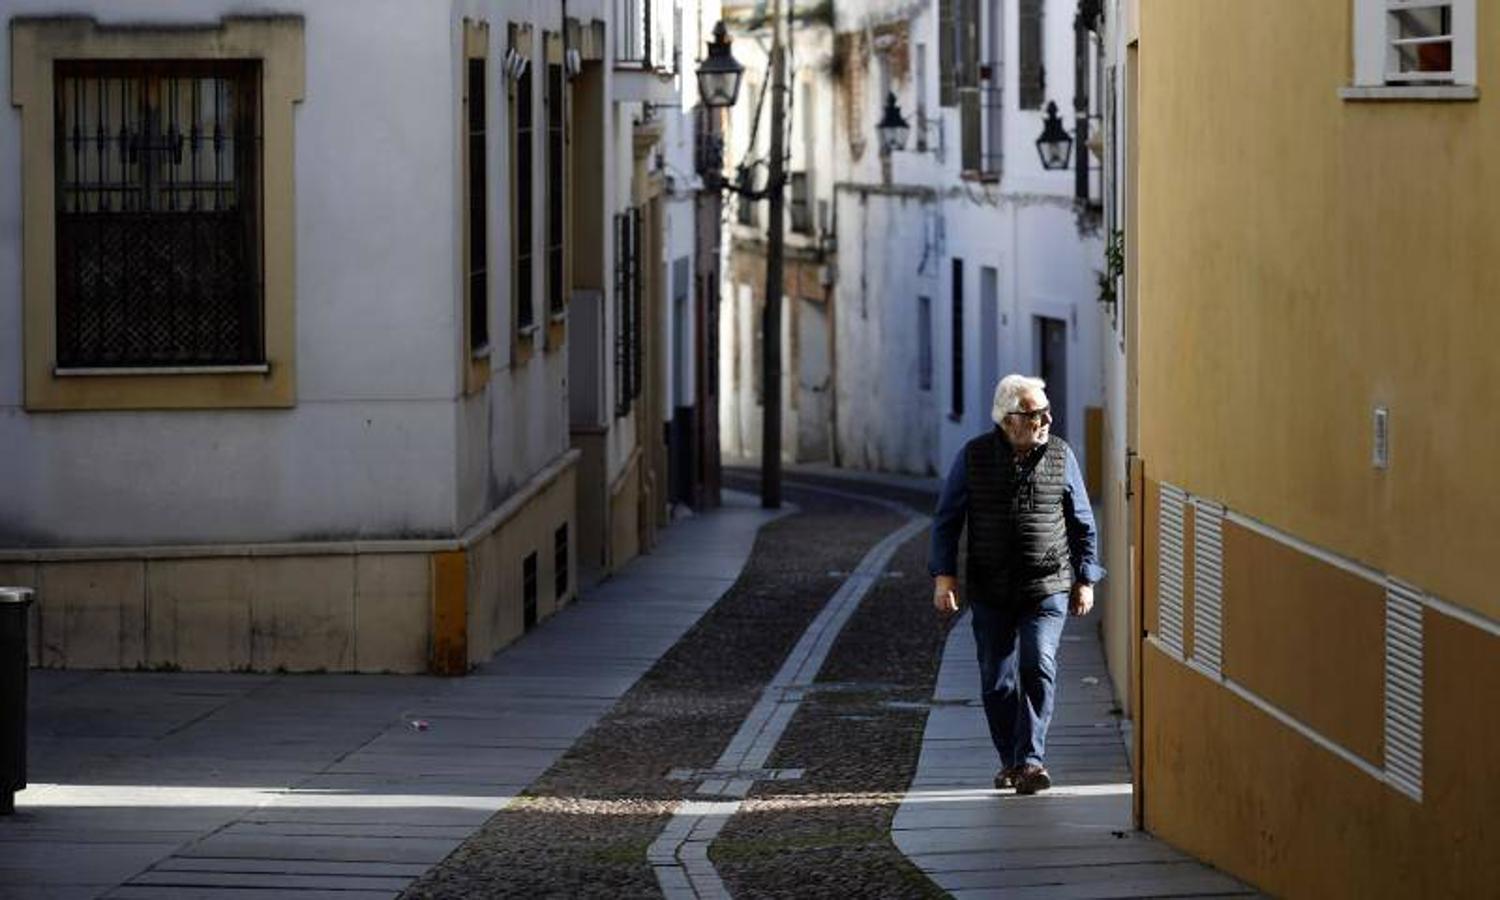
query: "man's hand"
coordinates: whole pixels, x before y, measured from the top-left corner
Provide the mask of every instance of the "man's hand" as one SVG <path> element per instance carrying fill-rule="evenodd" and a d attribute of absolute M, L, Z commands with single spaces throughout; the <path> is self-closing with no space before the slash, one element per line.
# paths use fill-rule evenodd
<path fill-rule="evenodd" d="M 1089 613 L 1093 605 L 1093 585 L 1077 582 L 1072 586 L 1070 601 L 1070 613 L 1075 616 L 1083 616 Z"/>
<path fill-rule="evenodd" d="M 933 605 L 940 614 L 951 614 L 957 612 L 959 607 L 958 588 L 958 580 L 956 576 L 950 575 L 937 575 L 934 580 Z"/>

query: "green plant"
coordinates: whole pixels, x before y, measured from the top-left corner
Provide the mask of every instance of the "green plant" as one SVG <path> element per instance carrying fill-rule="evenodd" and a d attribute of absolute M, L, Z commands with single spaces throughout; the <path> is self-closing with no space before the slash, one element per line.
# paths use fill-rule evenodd
<path fill-rule="evenodd" d="M 1099 291 L 1099 301 L 1109 305 L 1113 309 L 1118 300 L 1117 285 L 1119 278 L 1123 276 L 1125 263 L 1125 240 L 1123 230 L 1115 229 L 1110 235 L 1105 245 L 1104 252 L 1106 268 L 1097 272 Z"/>

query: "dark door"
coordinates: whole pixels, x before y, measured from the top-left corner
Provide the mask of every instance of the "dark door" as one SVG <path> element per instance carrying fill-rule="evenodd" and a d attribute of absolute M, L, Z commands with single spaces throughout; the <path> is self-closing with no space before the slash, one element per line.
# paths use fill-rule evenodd
<path fill-rule="evenodd" d="M 1046 392 L 1051 406 L 1053 419 L 1052 433 L 1067 441 L 1068 406 L 1067 365 L 1067 325 L 1063 320 L 1046 317 L 1036 317 L 1036 328 L 1038 375 L 1047 383 Z"/>

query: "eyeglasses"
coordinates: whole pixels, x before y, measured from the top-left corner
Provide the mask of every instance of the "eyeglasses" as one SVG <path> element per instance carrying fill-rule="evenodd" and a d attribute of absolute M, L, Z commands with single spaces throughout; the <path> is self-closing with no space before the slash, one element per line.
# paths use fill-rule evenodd
<path fill-rule="evenodd" d="M 1028 411 L 1024 410 L 1016 411 L 1006 414 L 1012 416 L 1024 417 L 1032 424 L 1038 424 L 1044 420 L 1051 421 L 1050 406 L 1045 406 L 1037 409 Z"/>

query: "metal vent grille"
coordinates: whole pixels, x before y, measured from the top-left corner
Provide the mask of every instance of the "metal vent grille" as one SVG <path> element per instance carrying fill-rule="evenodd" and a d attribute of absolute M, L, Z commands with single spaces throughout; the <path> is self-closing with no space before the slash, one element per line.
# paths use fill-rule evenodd
<path fill-rule="evenodd" d="M 1423 655 L 1422 594 L 1413 587 L 1388 578 L 1386 586 L 1385 625 L 1385 696 L 1384 717 L 1385 767 L 1387 777 L 1394 786 L 1419 801 L 1422 795 L 1423 741 Z"/>
<path fill-rule="evenodd" d="M 1158 603 L 1159 615 L 1159 639 L 1166 648 L 1180 658 L 1183 652 L 1183 611 L 1184 509 L 1187 495 L 1180 489 L 1162 482 L 1160 489 L 1160 537 Z"/>
<path fill-rule="evenodd" d="M 1217 675 L 1222 672 L 1222 584 L 1223 574 L 1222 527 L 1224 507 L 1216 503 L 1199 500 L 1194 503 L 1193 657 L 1195 662 Z"/>

